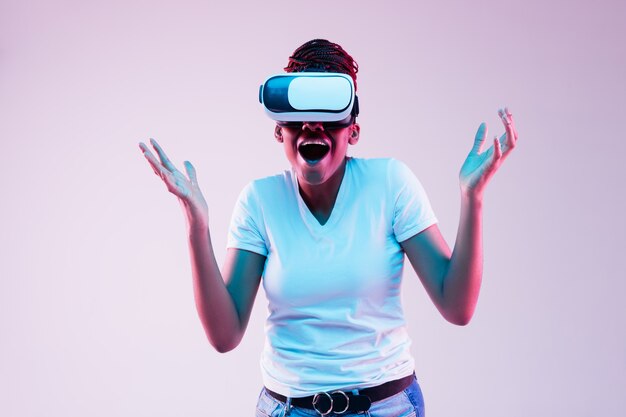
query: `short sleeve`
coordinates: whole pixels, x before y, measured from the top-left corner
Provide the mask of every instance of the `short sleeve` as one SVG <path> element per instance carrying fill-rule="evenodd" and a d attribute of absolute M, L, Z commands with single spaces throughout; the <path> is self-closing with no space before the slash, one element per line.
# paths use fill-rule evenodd
<path fill-rule="evenodd" d="M 393 229 L 397 241 L 402 242 L 424 230 L 438 221 L 434 213 L 427 195 L 423 187 L 418 179 L 407 165 L 391 158 L 388 171 L 390 188 L 392 192 L 392 198 L 394 198 Z"/>
<path fill-rule="evenodd" d="M 232 215 L 229 228 L 227 242 L 227 248 L 234 248 L 246 250 L 257 253 L 264 256 L 268 254 L 267 246 L 263 226 L 263 220 L 261 215 L 262 211 L 252 183 L 249 183 L 241 192 L 235 205 Z"/>

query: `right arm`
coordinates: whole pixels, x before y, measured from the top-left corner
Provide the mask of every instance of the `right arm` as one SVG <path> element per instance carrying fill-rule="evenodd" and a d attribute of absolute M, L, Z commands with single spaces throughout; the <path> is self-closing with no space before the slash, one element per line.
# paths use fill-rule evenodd
<path fill-rule="evenodd" d="M 216 350 L 222 353 L 232 350 L 240 343 L 248 324 L 255 297 L 258 289 L 266 258 L 256 253 L 238 249 L 228 249 L 223 268 L 224 280 L 217 265 L 211 243 L 210 233 L 208 227 L 200 226 L 194 226 L 192 221 L 188 229 L 189 245 L 192 269 L 194 294 L 197 312 L 210 342 Z"/>
<path fill-rule="evenodd" d="M 162 162 L 157 161 L 145 144 L 140 143 L 140 148 L 156 174 L 164 181 L 169 191 L 177 196 L 186 216 L 193 281 L 194 294 L 197 311 L 209 341 L 218 352 L 226 352 L 235 348 L 240 342 L 246 329 L 265 263 L 265 256 L 239 249 L 228 249 L 222 275 L 216 262 L 208 226 L 208 207 L 198 185 L 195 169 L 187 160 L 185 166 L 189 179 L 177 170 L 157 143 L 151 139 L 152 144 Z"/>

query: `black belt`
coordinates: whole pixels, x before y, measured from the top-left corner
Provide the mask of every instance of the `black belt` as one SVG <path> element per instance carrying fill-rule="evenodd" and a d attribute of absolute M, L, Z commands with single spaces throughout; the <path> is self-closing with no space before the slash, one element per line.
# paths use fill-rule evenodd
<path fill-rule="evenodd" d="M 343 391 L 339 390 L 331 392 L 321 392 L 312 396 L 296 398 L 291 398 L 291 405 L 304 408 L 313 409 L 319 414 L 324 416 L 333 412 L 337 414 L 342 414 L 349 411 L 367 411 L 373 402 L 379 401 L 394 395 L 404 390 L 412 383 L 415 378 L 415 372 L 413 374 L 403 378 L 385 383 L 377 386 L 358 390 L 358 395 L 353 394 L 352 391 Z M 270 395 L 281 402 L 287 402 L 287 397 L 265 388 Z"/>

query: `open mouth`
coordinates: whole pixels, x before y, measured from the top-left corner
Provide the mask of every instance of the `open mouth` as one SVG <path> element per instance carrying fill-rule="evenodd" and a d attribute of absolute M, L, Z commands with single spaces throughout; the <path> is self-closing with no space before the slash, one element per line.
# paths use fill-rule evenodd
<path fill-rule="evenodd" d="M 315 162 L 320 160 L 324 158 L 331 148 L 325 143 L 321 141 L 317 141 L 315 142 L 302 143 L 298 148 L 298 151 L 305 160 L 309 162 Z"/>

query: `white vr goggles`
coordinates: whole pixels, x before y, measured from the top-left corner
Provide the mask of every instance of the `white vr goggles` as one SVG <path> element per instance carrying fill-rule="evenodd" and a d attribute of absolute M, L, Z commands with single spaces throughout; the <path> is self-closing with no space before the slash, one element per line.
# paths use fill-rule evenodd
<path fill-rule="evenodd" d="M 348 75 L 341 73 L 319 72 L 299 72 L 275 75 L 270 77 L 261 85 L 259 93 L 259 101 L 263 104 L 266 114 L 281 126 L 298 125 L 306 121 L 322 122 L 330 128 L 335 127 L 345 127 L 353 123 L 354 119 L 359 114 L 358 98 L 355 94 L 353 79 Z"/>

